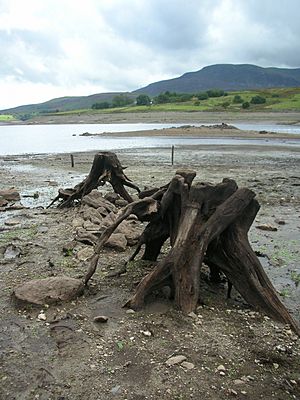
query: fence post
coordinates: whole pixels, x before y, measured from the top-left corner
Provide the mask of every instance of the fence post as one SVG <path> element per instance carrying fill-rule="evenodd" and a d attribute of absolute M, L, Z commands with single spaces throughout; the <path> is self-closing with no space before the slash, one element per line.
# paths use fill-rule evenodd
<path fill-rule="evenodd" d="M 171 154 L 171 163 L 173 167 L 174 161 L 174 145 L 172 145 Z"/>

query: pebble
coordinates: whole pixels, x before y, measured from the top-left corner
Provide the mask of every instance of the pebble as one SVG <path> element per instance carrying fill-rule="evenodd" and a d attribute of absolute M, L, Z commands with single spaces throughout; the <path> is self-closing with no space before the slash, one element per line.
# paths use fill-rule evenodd
<path fill-rule="evenodd" d="M 135 311 L 132 309 L 128 309 L 127 311 L 126 309 L 126 314 L 135 314 Z"/>
<path fill-rule="evenodd" d="M 16 218 L 12 218 L 12 219 L 7 220 L 3 223 L 8 226 L 12 226 L 19 225 L 21 222 L 21 220 Z"/>
<path fill-rule="evenodd" d="M 145 331 L 141 330 L 140 333 L 141 333 L 145 336 L 150 337 L 152 336 L 152 333 L 148 330 Z"/>
<path fill-rule="evenodd" d="M 44 321 L 48 318 L 46 316 L 45 313 L 41 312 L 37 317 L 39 320 Z"/>
<path fill-rule="evenodd" d="M 245 381 L 241 379 L 236 379 L 232 382 L 236 385 L 246 384 L 245 383 Z"/>
<path fill-rule="evenodd" d="M 111 393 L 114 395 L 118 394 L 120 391 L 121 387 L 122 386 L 118 385 L 116 386 L 111 389 Z"/>
<path fill-rule="evenodd" d="M 264 224 L 260 225 L 257 225 L 256 228 L 261 230 L 268 231 L 276 231 L 278 230 L 277 227 L 273 226 L 269 224 Z"/>
<path fill-rule="evenodd" d="M 94 317 L 93 321 L 96 322 L 102 323 L 106 323 L 108 321 L 108 317 L 106 316 L 101 315 L 103 316 L 98 316 Z"/>
<path fill-rule="evenodd" d="M 183 361 L 181 364 L 181 366 L 187 369 L 188 370 L 190 370 L 194 368 L 195 366 L 194 364 L 186 361 Z"/>
<path fill-rule="evenodd" d="M 191 318 L 196 319 L 198 318 L 196 314 L 194 312 L 191 312 L 187 315 Z"/>
<path fill-rule="evenodd" d="M 220 365 L 216 368 L 215 372 L 225 372 L 226 370 L 225 366 L 224 365 Z"/>
<path fill-rule="evenodd" d="M 187 359 L 186 356 L 180 355 L 175 356 L 171 357 L 165 362 L 167 366 L 171 366 L 173 365 L 180 364 Z"/>

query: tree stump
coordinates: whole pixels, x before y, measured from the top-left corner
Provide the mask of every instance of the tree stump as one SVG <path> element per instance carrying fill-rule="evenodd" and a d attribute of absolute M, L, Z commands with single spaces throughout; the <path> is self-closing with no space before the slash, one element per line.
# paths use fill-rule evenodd
<path fill-rule="evenodd" d="M 160 249 L 166 239 L 170 236 L 171 248 L 169 252 L 138 285 L 134 294 L 124 306 L 137 310 L 143 307 L 146 296 L 159 287 L 164 285 L 171 279 L 175 294 L 175 305 L 186 314 L 196 310 L 200 294 L 200 272 L 203 261 L 212 269 L 213 274 L 221 270 L 249 304 L 276 320 L 290 325 L 296 333 L 300 334 L 299 327 L 279 298 L 276 291 L 263 269 L 248 240 L 248 232 L 259 209 L 259 204 L 254 198 L 256 193 L 246 188 L 238 189 L 235 181 L 225 178 L 222 183 L 216 185 L 204 184 L 189 185 L 182 175 L 177 174 L 168 186 L 161 198 L 158 214 L 149 224 L 142 235 L 146 248 L 143 258 L 150 255 L 150 260 L 156 260 Z"/>
<path fill-rule="evenodd" d="M 119 194 L 123 198 L 130 203 L 134 200 L 127 191 L 124 186 L 130 187 L 134 189 L 138 192 L 140 192 L 139 188 L 134 184 L 130 180 L 123 172 L 124 168 L 122 166 L 115 153 L 111 152 L 99 152 L 94 157 L 93 163 L 89 174 L 81 183 L 77 184 L 74 188 L 60 189 L 57 196 L 47 208 L 54 204 L 58 200 L 62 200 L 58 207 L 61 208 L 71 206 L 73 205 L 75 200 L 80 200 L 94 189 L 96 189 L 100 186 L 103 186 L 107 181 L 111 184 L 115 192 Z"/>

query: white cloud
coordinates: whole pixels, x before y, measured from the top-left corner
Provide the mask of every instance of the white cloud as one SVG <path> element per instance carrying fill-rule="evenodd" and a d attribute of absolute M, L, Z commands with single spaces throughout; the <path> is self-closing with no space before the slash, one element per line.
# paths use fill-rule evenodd
<path fill-rule="evenodd" d="M 27 103 L 45 101 L 51 98 L 68 95 L 85 95 L 107 91 L 130 91 L 154 81 L 173 77 L 192 70 L 197 70 L 206 65 L 218 63 L 252 63 L 264 66 L 300 66 L 300 54 L 299 50 L 300 28 L 298 21 L 300 3 L 296 0 L 286 0 L 284 7 L 281 0 L 249 0 L 245 1 L 227 0 L 129 0 L 87 0 L 83 3 L 78 0 L 0 0 L 0 45 L 3 52 L 0 67 L 0 109 Z"/>

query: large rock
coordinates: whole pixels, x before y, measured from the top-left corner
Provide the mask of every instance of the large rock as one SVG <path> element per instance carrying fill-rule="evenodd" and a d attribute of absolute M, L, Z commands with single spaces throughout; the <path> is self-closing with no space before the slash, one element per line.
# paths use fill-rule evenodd
<path fill-rule="evenodd" d="M 94 249 L 90 247 L 85 247 L 77 252 L 76 257 L 79 261 L 85 261 L 92 257 L 94 254 Z"/>
<path fill-rule="evenodd" d="M 141 229 L 139 227 L 135 226 L 134 226 L 128 221 L 123 221 L 117 228 L 115 232 L 117 233 L 121 233 L 125 236 L 127 240 L 127 244 L 130 246 L 134 246 L 137 242 L 139 238 L 141 233 Z"/>
<path fill-rule="evenodd" d="M 2 197 L 4 199 L 8 201 L 19 201 L 20 199 L 20 195 L 18 191 L 16 189 L 12 188 L 13 189 L 0 190 L 0 198 Z"/>
<path fill-rule="evenodd" d="M 118 233 L 113 233 L 105 244 L 105 247 L 107 247 L 115 249 L 117 251 L 121 251 L 119 252 L 125 251 L 127 243 L 127 240 L 124 234 Z"/>
<path fill-rule="evenodd" d="M 8 203 L 8 201 L 3 198 L 5 197 L 0 197 L 0 207 L 5 207 Z"/>
<path fill-rule="evenodd" d="M 116 210 L 115 206 L 111 203 L 102 197 L 101 193 L 94 189 L 87 195 L 83 197 L 82 202 L 83 205 L 87 205 L 96 209 L 100 207 L 104 207 L 109 212 Z"/>
<path fill-rule="evenodd" d="M 14 295 L 17 299 L 23 302 L 39 305 L 54 303 L 64 301 L 69 301 L 79 296 L 83 292 L 84 286 L 81 280 L 72 278 L 65 276 L 60 276 L 58 277 L 52 277 L 44 279 L 40 279 L 29 281 L 15 288 Z"/>

